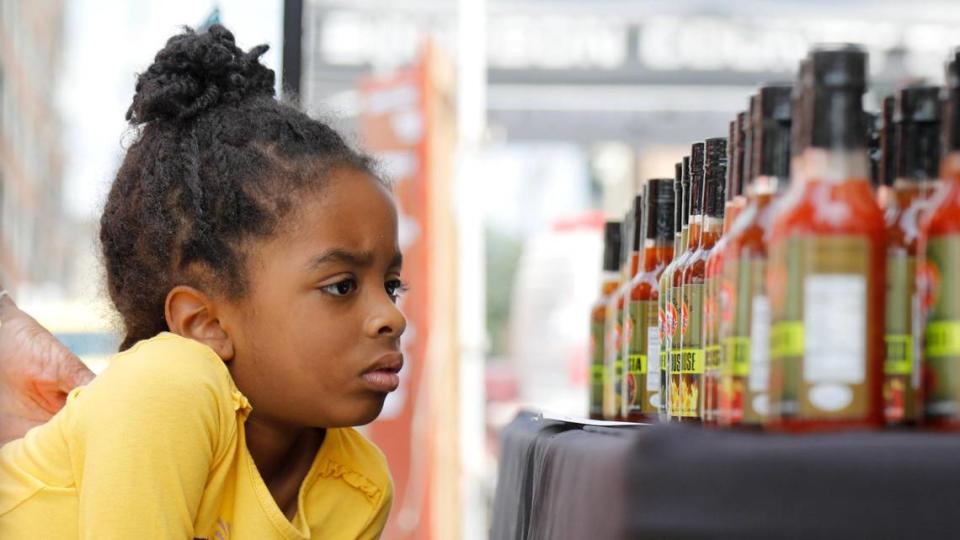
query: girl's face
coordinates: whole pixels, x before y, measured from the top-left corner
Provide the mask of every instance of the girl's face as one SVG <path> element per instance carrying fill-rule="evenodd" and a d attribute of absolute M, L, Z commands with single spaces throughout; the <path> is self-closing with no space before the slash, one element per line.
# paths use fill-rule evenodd
<path fill-rule="evenodd" d="M 369 423 L 380 414 L 386 395 L 400 384 L 397 373 L 404 362 L 399 350 L 406 321 L 395 304 L 400 288 L 401 257 L 397 237 L 397 213 L 389 191 L 367 173 L 346 167 L 333 170 L 326 186 L 302 199 L 271 239 L 258 242 L 248 252 L 249 293 L 245 300 L 229 307 L 229 316 L 220 320 L 234 344 L 234 358 L 227 364 L 239 389 L 251 400 L 255 415 L 263 419 L 309 427 L 343 427 Z"/>

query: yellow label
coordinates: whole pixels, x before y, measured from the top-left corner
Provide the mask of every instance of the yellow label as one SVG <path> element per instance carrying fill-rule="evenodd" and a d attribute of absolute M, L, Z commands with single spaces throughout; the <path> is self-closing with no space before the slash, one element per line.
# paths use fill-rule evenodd
<path fill-rule="evenodd" d="M 647 373 L 647 356 L 636 354 L 628 356 L 628 372 L 632 373 L 645 374 Z"/>
<path fill-rule="evenodd" d="M 886 352 L 884 370 L 885 374 L 890 375 L 908 375 L 912 373 L 913 351 L 913 340 L 911 336 L 907 335 L 885 335 Z"/>
<path fill-rule="evenodd" d="M 750 363 L 751 338 L 743 336 L 727 337 L 723 341 L 725 359 L 723 365 L 725 375 L 731 375 L 741 377 L 745 377 L 749 375 Z"/>
<path fill-rule="evenodd" d="M 802 322 L 796 321 L 786 321 L 773 324 L 770 333 L 771 351 L 770 353 L 772 358 L 796 357 L 802 357 L 804 354 L 804 326 Z"/>
<path fill-rule="evenodd" d="M 683 349 L 676 358 L 674 367 L 674 371 L 681 374 L 703 374 L 705 365 L 705 353 L 704 349 Z"/>
<path fill-rule="evenodd" d="M 956 356 L 960 355 L 960 321 L 930 321 L 926 327 L 926 354 L 930 357 L 937 357 Z"/>

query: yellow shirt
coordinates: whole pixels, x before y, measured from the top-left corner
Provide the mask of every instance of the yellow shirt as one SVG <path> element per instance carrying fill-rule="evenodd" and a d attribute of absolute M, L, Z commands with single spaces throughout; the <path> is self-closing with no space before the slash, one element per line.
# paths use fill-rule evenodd
<path fill-rule="evenodd" d="M 382 451 L 351 428 L 329 429 L 299 492 L 297 512 L 292 522 L 281 512 L 259 474 L 246 446 L 244 423 L 252 408 L 246 398 L 238 391 L 223 361 L 207 345 L 165 332 L 115 356 L 107 370 L 88 385 L 71 391 L 64 408 L 50 421 L 0 448 L 0 539 L 98 539 L 189 538 L 222 539 L 379 538 L 392 503 L 392 484 Z"/>

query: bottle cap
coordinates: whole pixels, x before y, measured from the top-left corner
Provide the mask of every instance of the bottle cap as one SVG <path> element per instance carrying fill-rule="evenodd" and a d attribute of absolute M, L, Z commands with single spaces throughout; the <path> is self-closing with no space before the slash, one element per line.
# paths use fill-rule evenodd
<path fill-rule="evenodd" d="M 881 184 L 889 187 L 893 185 L 896 174 L 896 138 L 894 120 L 895 97 L 891 95 L 884 98 L 882 102 L 882 106 L 880 124 L 880 145 L 881 155 L 879 175 L 879 180 Z"/>
<path fill-rule="evenodd" d="M 960 46 L 952 54 L 946 70 L 946 86 L 944 103 L 943 140 L 946 152 L 960 151 Z"/>
<path fill-rule="evenodd" d="M 647 230 L 646 239 L 671 240 L 674 236 L 676 198 L 673 187 L 674 181 L 666 178 L 654 178 L 647 181 L 647 205 L 646 209 L 647 221 Z"/>
<path fill-rule="evenodd" d="M 940 98 L 941 89 L 935 86 L 923 85 L 915 85 L 900 89 L 896 95 L 894 111 L 894 122 L 897 152 L 896 167 L 896 177 L 917 180 L 934 179 L 938 177 L 941 151 L 941 118 L 942 110 Z"/>
<path fill-rule="evenodd" d="M 735 171 L 737 138 L 736 133 L 737 129 L 736 120 L 729 121 L 728 131 L 727 158 L 727 168 L 724 188 L 725 200 L 728 202 L 733 200 L 736 190 Z"/>
<path fill-rule="evenodd" d="M 642 193 L 635 196 L 632 209 L 630 214 L 633 219 L 633 223 L 631 226 L 631 240 L 633 251 L 636 252 L 641 249 L 642 241 L 646 232 L 645 227 L 645 206 L 644 202 L 647 195 L 647 188 L 645 184 Z"/>
<path fill-rule="evenodd" d="M 605 224 L 603 271 L 616 272 L 619 268 L 621 245 L 621 222 L 613 221 L 607 221 Z"/>
<path fill-rule="evenodd" d="M 789 177 L 790 165 L 791 103 L 792 86 L 776 84 L 764 86 L 759 90 L 753 124 L 755 138 L 753 146 L 754 158 L 757 164 L 755 168 L 757 176 L 769 176 L 785 179 Z"/>
<path fill-rule="evenodd" d="M 687 226 L 689 222 L 689 218 L 691 210 L 691 189 L 690 164 L 691 160 L 690 156 L 684 156 L 682 160 L 682 174 L 681 207 L 682 226 Z"/>
<path fill-rule="evenodd" d="M 844 90 L 864 90 L 867 84 L 867 53 L 861 45 L 845 43 L 843 44 L 823 44 L 815 46 L 810 52 L 812 85 L 818 88 L 828 88 Z"/>
<path fill-rule="evenodd" d="M 704 142 L 699 142 L 692 145 L 691 149 L 690 170 L 690 185 L 689 189 L 690 199 L 690 215 L 702 215 L 703 210 L 704 166 Z"/>
<path fill-rule="evenodd" d="M 812 108 L 806 106 L 811 133 L 811 146 L 838 151 L 866 149 L 866 134 L 862 103 L 867 77 L 867 54 L 861 46 L 848 44 L 816 46 L 809 54 Z"/>
<path fill-rule="evenodd" d="M 747 111 L 743 111 L 737 114 L 737 125 L 735 147 L 736 154 L 734 163 L 727 165 L 734 169 L 735 189 L 737 195 L 743 194 L 746 185 L 744 168 L 745 162 L 745 152 L 746 126 L 749 120 Z"/>
<path fill-rule="evenodd" d="M 705 152 L 704 167 L 705 174 L 703 202 L 704 206 L 704 214 L 710 217 L 722 218 L 724 213 L 724 187 L 727 163 L 727 139 L 722 137 L 709 138 L 704 141 Z"/>

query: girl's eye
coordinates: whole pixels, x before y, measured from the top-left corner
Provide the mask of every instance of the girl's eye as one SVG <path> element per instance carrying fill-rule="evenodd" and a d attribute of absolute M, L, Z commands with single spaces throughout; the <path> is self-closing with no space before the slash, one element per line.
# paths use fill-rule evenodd
<path fill-rule="evenodd" d="M 409 290 L 409 289 L 405 283 L 398 279 L 390 280 L 385 283 L 385 288 L 389 296 L 395 301 L 398 299 L 401 294 Z"/>
<path fill-rule="evenodd" d="M 346 296 L 352 292 L 357 288 L 356 282 L 352 279 L 346 279 L 339 282 L 329 285 L 321 287 L 321 290 L 334 296 Z"/>

